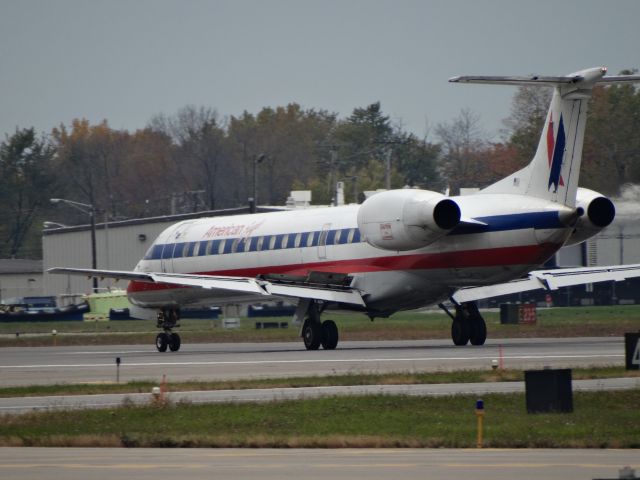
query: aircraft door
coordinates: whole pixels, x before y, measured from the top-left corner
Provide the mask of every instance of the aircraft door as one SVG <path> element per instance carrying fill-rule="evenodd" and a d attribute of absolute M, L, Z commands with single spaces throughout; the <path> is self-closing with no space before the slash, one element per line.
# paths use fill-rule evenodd
<path fill-rule="evenodd" d="M 319 238 L 318 243 L 318 259 L 327 259 L 327 251 L 326 244 L 327 246 L 327 241 L 331 227 L 331 222 L 323 225 Z"/>

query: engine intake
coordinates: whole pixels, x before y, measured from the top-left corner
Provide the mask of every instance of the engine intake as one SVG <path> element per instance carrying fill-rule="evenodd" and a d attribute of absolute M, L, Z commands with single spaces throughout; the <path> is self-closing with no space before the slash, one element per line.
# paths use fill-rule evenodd
<path fill-rule="evenodd" d="M 407 190 L 393 190 L 376 194 L 365 201 L 360 207 L 358 214 L 358 227 L 368 243 L 378 248 L 399 251 L 410 250 L 425 247 L 445 235 L 459 224 L 461 215 L 460 209 L 456 202 L 440 193 L 424 190 L 405 189 Z"/>

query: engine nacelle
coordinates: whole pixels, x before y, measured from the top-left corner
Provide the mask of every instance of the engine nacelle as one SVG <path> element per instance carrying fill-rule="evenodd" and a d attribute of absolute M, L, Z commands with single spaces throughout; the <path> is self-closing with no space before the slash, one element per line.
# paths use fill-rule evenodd
<path fill-rule="evenodd" d="M 582 242 L 590 238 L 612 223 L 615 216 L 615 207 L 611 200 L 607 198 L 595 191 L 580 187 L 577 191 L 576 207 L 580 215 L 572 233 L 565 245 L 574 245 Z"/>
<path fill-rule="evenodd" d="M 461 214 L 459 206 L 451 199 L 439 193 L 425 190 L 405 189 L 407 190 L 394 190 L 378 193 L 369 198 L 360 206 L 357 219 L 358 227 L 368 243 L 381 249 L 401 251 L 422 248 L 439 239 L 458 225 L 460 221 Z"/>

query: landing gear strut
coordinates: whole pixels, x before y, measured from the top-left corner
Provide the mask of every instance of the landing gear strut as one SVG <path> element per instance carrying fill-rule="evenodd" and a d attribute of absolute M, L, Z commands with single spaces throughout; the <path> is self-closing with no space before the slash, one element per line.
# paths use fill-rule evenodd
<path fill-rule="evenodd" d="M 168 347 L 170 351 L 174 352 L 179 350 L 181 345 L 181 339 L 179 335 L 171 330 L 174 328 L 179 327 L 180 312 L 178 308 L 165 307 L 158 313 L 157 324 L 157 328 L 162 328 L 163 332 L 159 333 L 156 338 L 156 347 L 159 352 L 166 352 Z"/>
<path fill-rule="evenodd" d="M 442 304 L 439 305 L 452 319 L 451 335 L 453 342 L 456 346 L 463 346 L 470 342 L 473 345 L 484 345 L 487 335 L 486 323 L 481 315 L 475 302 L 466 302 L 461 304 L 454 304 L 455 308 L 455 315 L 452 315 L 448 309 Z"/>
<path fill-rule="evenodd" d="M 333 320 L 326 320 L 322 322 L 320 318 L 320 310 L 319 305 L 309 300 L 301 300 L 294 317 L 302 322 L 301 335 L 307 350 L 318 350 L 321 344 L 324 350 L 332 350 L 336 348 L 339 340 L 338 328 Z"/>

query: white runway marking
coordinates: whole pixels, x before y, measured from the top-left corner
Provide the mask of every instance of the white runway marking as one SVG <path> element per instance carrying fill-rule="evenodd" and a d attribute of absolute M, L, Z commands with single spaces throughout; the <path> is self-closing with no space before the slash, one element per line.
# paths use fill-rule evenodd
<path fill-rule="evenodd" d="M 122 367 L 129 366 L 143 367 L 168 366 L 204 366 L 227 365 L 254 365 L 277 364 L 309 364 L 332 363 L 350 363 L 409 362 L 458 361 L 481 360 L 491 360 L 496 359 L 496 355 L 486 355 L 488 356 L 465 357 L 427 357 L 391 358 L 331 359 L 307 359 L 287 360 L 211 361 L 167 362 L 143 362 L 127 363 L 126 359 L 122 363 Z M 598 354 L 590 355 L 585 354 L 581 355 L 504 355 L 504 360 L 533 360 L 556 359 L 580 359 L 603 358 L 617 358 L 624 357 L 624 354 Z M 28 369 L 51 368 L 80 368 L 111 367 L 115 363 L 107 363 L 83 364 L 50 364 L 28 365 L 1 365 L 0 369 Z"/>

